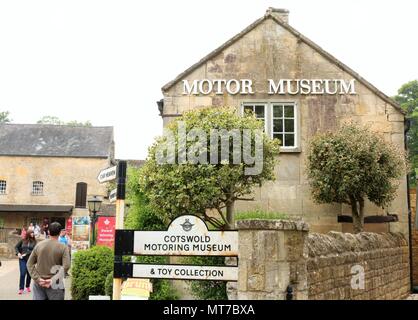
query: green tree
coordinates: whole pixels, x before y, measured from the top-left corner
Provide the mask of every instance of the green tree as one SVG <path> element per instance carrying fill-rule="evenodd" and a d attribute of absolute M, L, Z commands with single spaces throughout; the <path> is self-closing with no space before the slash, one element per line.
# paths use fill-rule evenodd
<path fill-rule="evenodd" d="M 167 222 L 182 214 L 194 214 L 201 215 L 207 221 L 217 228 L 234 228 L 234 204 L 236 200 L 253 200 L 244 196 L 251 193 L 254 187 L 260 185 L 266 181 L 275 179 L 274 169 L 279 151 L 279 141 L 270 139 L 266 134 L 262 133 L 263 123 L 252 115 L 242 116 L 238 115 L 235 110 L 228 108 L 207 108 L 188 112 L 168 125 L 169 129 L 175 141 L 170 140 L 168 135 L 158 138 L 149 150 L 149 155 L 145 164 L 141 169 L 140 181 L 144 192 L 154 209 L 158 211 Z M 227 139 L 226 155 L 221 159 L 222 152 L 221 147 L 222 143 L 211 141 L 211 130 L 237 130 L 242 134 L 246 128 L 252 135 L 240 134 L 238 140 L 242 146 L 251 144 L 251 154 L 255 153 L 255 163 L 263 165 L 258 174 L 249 175 L 247 170 L 255 164 L 245 164 L 241 157 L 238 161 L 234 161 L 234 155 L 241 154 L 241 149 L 234 149 L 239 143 L 232 143 L 231 139 Z M 158 155 L 161 150 L 167 149 L 174 143 L 175 147 L 175 159 L 179 158 L 180 153 L 206 160 L 208 164 L 179 163 L 177 160 L 164 164 L 157 163 Z M 211 147 L 218 150 L 217 164 L 210 163 Z M 218 213 L 217 217 L 206 215 L 206 209 L 212 209 Z M 192 139 L 191 135 L 201 129 L 205 136 L 198 135 Z M 188 137 L 185 141 L 180 133 L 183 128 Z M 256 141 L 261 148 L 262 152 L 256 152 Z M 261 133 L 258 139 L 255 133 L 258 129 Z"/>
<path fill-rule="evenodd" d="M 128 167 L 126 197 L 129 208 L 124 224 L 126 229 L 154 231 L 166 230 L 167 226 L 163 220 L 155 212 L 150 206 L 148 200 L 140 190 L 139 179 L 140 171 L 136 168 Z M 150 295 L 150 300 L 171 300 L 178 299 L 177 294 L 167 279 L 151 279 L 153 286 L 153 290 Z M 139 256 L 135 259 L 138 263 L 159 264 L 169 264 L 169 258 L 165 256 Z"/>
<path fill-rule="evenodd" d="M 93 125 L 91 123 L 90 121 L 80 122 L 76 120 L 74 120 L 66 122 L 59 119 L 58 117 L 54 116 L 44 116 L 39 120 L 36 122 L 39 124 L 46 124 L 59 125 L 78 126 L 85 126 L 89 127 Z"/>
<path fill-rule="evenodd" d="M 394 98 L 401 106 L 407 113 L 406 117 L 410 120 L 410 128 L 407 134 L 407 140 L 409 152 L 409 160 L 411 164 L 412 169 L 418 168 L 418 80 L 414 80 L 402 85 L 400 89 L 398 90 L 398 94 Z M 411 170 L 411 184 L 415 186 L 417 177 L 416 176 L 415 170 Z"/>
<path fill-rule="evenodd" d="M 0 112 L 0 123 L 8 123 L 12 121 L 9 117 L 10 113 L 9 111 L 2 111 L 4 112 Z"/>
<path fill-rule="evenodd" d="M 338 131 L 317 134 L 311 141 L 307 164 L 307 170 L 313 199 L 319 203 L 344 203 L 351 206 L 354 231 L 357 233 L 363 231 L 364 221 L 364 203 L 366 198 L 376 205 L 383 207 L 388 205 L 396 196 L 399 180 L 405 172 L 405 157 L 403 152 L 399 150 L 391 143 L 385 142 L 381 136 L 353 123 L 346 123 Z"/>

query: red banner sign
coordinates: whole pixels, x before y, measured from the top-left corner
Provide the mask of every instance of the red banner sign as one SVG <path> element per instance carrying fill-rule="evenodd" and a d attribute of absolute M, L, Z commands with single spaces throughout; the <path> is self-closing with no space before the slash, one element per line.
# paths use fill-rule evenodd
<path fill-rule="evenodd" d="M 66 229 L 67 233 L 71 238 L 72 232 L 72 217 L 69 217 L 66 221 Z"/>
<path fill-rule="evenodd" d="M 98 221 L 97 228 L 98 231 L 96 245 L 101 245 L 105 246 L 112 247 L 114 246 L 115 230 L 115 217 L 98 217 Z"/>

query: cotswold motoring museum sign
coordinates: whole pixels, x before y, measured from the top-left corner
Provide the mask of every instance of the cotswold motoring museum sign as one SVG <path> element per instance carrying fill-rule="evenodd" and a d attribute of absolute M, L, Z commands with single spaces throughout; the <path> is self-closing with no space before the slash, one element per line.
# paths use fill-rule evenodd
<path fill-rule="evenodd" d="M 356 94 L 355 85 L 355 79 L 346 80 L 342 79 L 284 79 L 276 80 L 267 78 L 266 87 L 268 94 L 273 95 L 286 95 L 284 94 L 295 95 L 299 94 L 306 95 L 324 94 L 331 95 Z M 196 95 L 201 94 L 205 95 L 213 93 L 221 95 L 226 91 L 229 95 L 242 94 L 254 94 L 252 79 L 232 79 L 228 80 L 222 79 L 203 79 L 201 80 L 195 80 L 191 82 L 187 80 L 183 80 L 183 95 Z"/>
<path fill-rule="evenodd" d="M 193 215 L 184 215 L 173 220 L 166 231 L 150 231 L 116 230 L 115 255 L 157 255 L 180 256 L 238 256 L 238 231 L 209 231 L 204 221 L 198 217 Z M 234 266 L 206 266 L 184 265 L 161 265 L 130 263 L 115 263 L 115 273 L 120 277 L 183 279 L 237 281 L 238 277 L 238 267 Z"/>

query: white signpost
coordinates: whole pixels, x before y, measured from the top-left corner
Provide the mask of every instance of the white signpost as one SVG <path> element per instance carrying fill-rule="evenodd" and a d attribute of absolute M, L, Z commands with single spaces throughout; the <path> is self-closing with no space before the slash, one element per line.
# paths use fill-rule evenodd
<path fill-rule="evenodd" d="M 199 218 L 193 215 L 183 215 L 172 221 L 167 231 L 134 231 L 134 255 L 161 255 L 180 256 L 184 255 L 189 256 L 238 256 L 238 232 L 234 231 L 208 231 L 205 223 Z"/>
<path fill-rule="evenodd" d="M 109 199 L 110 203 L 112 203 L 116 201 L 117 191 L 116 187 L 115 189 L 112 189 L 114 190 L 110 191 L 109 195 Z"/>
<path fill-rule="evenodd" d="M 137 264 L 133 264 L 133 277 L 144 278 L 161 278 L 170 279 L 193 280 L 207 280 L 238 281 L 238 267 L 205 266 L 181 265 L 159 265 Z"/>
<path fill-rule="evenodd" d="M 146 231 L 116 230 L 115 254 L 124 255 L 152 255 L 175 256 L 221 256 L 238 257 L 238 231 L 209 231 L 204 221 L 199 217 L 192 215 L 182 215 L 173 220 L 166 231 Z M 151 278 L 180 279 L 178 280 L 203 280 L 234 281 L 238 280 L 238 266 L 206 266 L 169 264 L 165 265 L 153 264 L 127 263 L 120 263 L 115 263 L 115 273 L 118 277 Z"/>
<path fill-rule="evenodd" d="M 97 178 L 100 183 L 102 183 L 116 179 L 117 173 L 117 166 L 114 166 L 101 170 Z"/>

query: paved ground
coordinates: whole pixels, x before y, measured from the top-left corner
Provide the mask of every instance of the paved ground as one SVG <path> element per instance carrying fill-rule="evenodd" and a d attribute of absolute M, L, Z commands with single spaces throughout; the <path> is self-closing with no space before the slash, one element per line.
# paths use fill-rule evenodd
<path fill-rule="evenodd" d="M 32 293 L 27 293 L 26 291 L 23 295 L 18 295 L 19 275 L 19 268 L 18 259 L 6 260 L 2 258 L 1 261 L 2 265 L 0 268 L 0 300 L 32 300 Z M 66 292 L 65 293 L 65 300 L 71 300 L 70 289 L 70 278 L 66 278 L 65 281 Z"/>
<path fill-rule="evenodd" d="M 19 263 L 17 259 L 7 260 L 1 259 L 2 266 L 0 268 L 0 300 L 32 300 L 32 293 L 25 293 L 21 295 L 18 295 L 19 283 L 19 267 L 18 263 Z"/>

